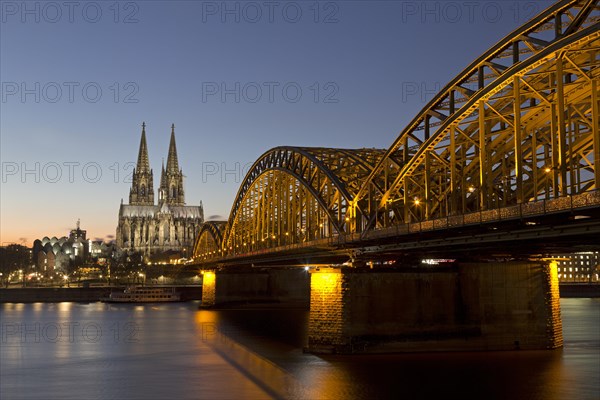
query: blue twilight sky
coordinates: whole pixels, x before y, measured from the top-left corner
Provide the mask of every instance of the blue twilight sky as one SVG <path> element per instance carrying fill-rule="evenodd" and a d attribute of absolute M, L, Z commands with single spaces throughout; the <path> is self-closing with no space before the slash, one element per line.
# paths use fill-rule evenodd
<path fill-rule="evenodd" d="M 114 236 L 120 200 L 128 201 L 128 174 L 137 157 L 142 121 L 146 121 L 149 155 L 157 191 L 162 158 L 166 158 L 171 124 L 175 123 L 180 165 L 184 172 L 187 204 L 204 203 L 205 215 L 226 218 L 242 178 L 253 161 L 271 147 L 282 145 L 356 148 L 365 147 L 388 148 L 399 132 L 438 90 L 488 48 L 553 2 L 546 1 L 165 1 L 25 2 L 1 0 L 0 5 L 0 74 L 1 88 L 0 119 L 2 175 L 0 221 L 2 242 L 31 242 L 38 237 L 66 234 L 79 217 L 90 238 Z"/>

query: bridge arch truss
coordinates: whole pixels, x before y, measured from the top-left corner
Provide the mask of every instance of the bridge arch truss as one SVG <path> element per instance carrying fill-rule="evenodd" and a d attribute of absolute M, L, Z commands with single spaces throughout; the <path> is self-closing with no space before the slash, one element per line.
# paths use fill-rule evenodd
<path fill-rule="evenodd" d="M 257 160 L 246 176 L 237 194 L 223 238 L 223 250 L 227 253 L 249 252 L 273 247 L 306 242 L 349 232 L 348 208 L 364 180 L 384 154 L 386 150 L 368 149 L 349 150 L 344 149 L 285 147 L 278 147 L 268 151 Z"/>
<path fill-rule="evenodd" d="M 398 137 L 356 195 L 353 206 L 361 208 L 366 220 L 358 214 L 354 229 L 358 231 L 503 207 L 533 201 L 579 194 L 600 188 L 600 173 L 596 162 L 600 153 L 599 124 L 600 34 L 598 0 L 592 1 L 563 1 L 556 4 L 508 36 L 469 66 L 442 90 L 413 120 Z"/>
<path fill-rule="evenodd" d="M 205 221 L 202 225 L 196 239 L 193 252 L 194 258 L 201 262 L 222 255 L 222 248 L 221 250 L 223 232 L 227 224 L 227 221 Z"/>

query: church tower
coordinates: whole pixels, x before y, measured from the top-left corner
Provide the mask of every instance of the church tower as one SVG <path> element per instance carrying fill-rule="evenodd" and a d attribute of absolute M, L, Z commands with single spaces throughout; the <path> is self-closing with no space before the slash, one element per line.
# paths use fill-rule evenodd
<path fill-rule="evenodd" d="M 180 257 L 186 258 L 191 254 L 197 236 L 204 220 L 202 202 L 197 206 L 186 206 L 184 198 L 183 175 L 179 165 L 175 140 L 174 125 L 172 125 L 168 157 L 162 167 L 160 183 L 158 190 L 158 204 L 154 204 L 153 173 L 150 168 L 144 123 L 142 127 L 142 132 L 137 163 L 133 173 L 128 205 L 121 202 L 116 233 L 117 248 L 127 253 L 137 252 L 143 255 L 147 260 L 160 259 L 164 256 L 173 257 L 173 252 L 178 253 Z"/>
<path fill-rule="evenodd" d="M 159 190 L 159 204 L 165 203 L 171 205 L 185 205 L 183 182 L 183 174 L 181 169 L 179 169 L 178 159 L 175 138 L 174 125 L 173 123 L 171 134 L 166 169 L 163 164 L 161 174 L 161 178 Z"/>
<path fill-rule="evenodd" d="M 142 125 L 142 132 L 137 163 L 137 165 L 133 172 L 132 179 L 132 186 L 130 190 L 129 201 L 129 205 L 154 205 L 153 173 L 149 165 L 149 161 L 145 131 L 145 122 Z"/>

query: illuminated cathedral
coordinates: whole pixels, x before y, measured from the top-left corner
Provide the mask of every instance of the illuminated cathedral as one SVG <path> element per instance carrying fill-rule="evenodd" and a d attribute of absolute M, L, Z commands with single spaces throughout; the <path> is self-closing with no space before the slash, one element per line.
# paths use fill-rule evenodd
<path fill-rule="evenodd" d="M 143 124 L 137 163 L 133 172 L 131 189 L 129 195 L 129 204 L 125 204 L 121 201 L 116 237 L 118 246 L 122 251 L 131 252 L 140 252 L 146 257 L 167 252 L 175 252 L 185 255 L 190 253 L 196 236 L 204 219 L 202 201 L 199 206 L 191 206 L 185 205 L 183 178 L 183 173 L 179 166 L 175 138 L 174 124 L 172 127 L 166 167 L 163 160 L 157 203 L 155 204 L 153 180 L 153 171 L 150 167 L 144 122 Z"/>

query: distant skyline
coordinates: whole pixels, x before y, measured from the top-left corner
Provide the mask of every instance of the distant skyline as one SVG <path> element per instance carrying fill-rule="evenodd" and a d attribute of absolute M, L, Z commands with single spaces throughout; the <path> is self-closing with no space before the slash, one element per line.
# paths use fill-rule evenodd
<path fill-rule="evenodd" d="M 186 201 L 193 206 L 203 202 L 206 217 L 227 219 L 234 197 L 249 165 L 270 148 L 283 145 L 352 148 L 371 147 L 386 148 L 434 94 L 464 68 L 503 37 L 554 2 L 550 1 L 487 1 L 465 2 L 416 1 L 286 1 L 264 2 L 220 1 L 134 1 L 16 2 L 0 1 L 0 155 L 2 167 L 0 199 L 0 241 L 4 244 L 23 241 L 29 245 L 38 237 L 66 235 L 79 218 L 90 238 L 110 239 L 115 233 L 120 200 L 127 202 L 130 185 L 127 178 L 137 157 L 142 122 L 146 123 L 149 156 L 157 187 L 162 159 L 167 156 L 171 124 L 175 124 L 179 162 L 185 176 Z"/>

